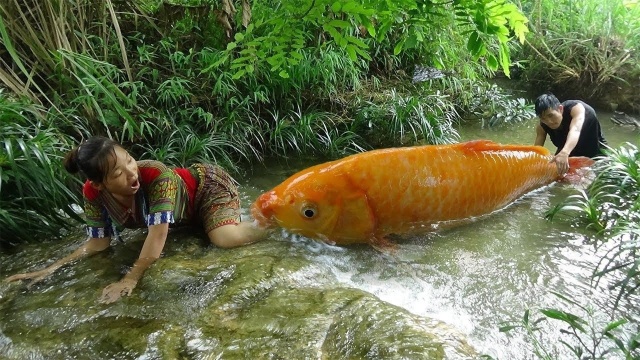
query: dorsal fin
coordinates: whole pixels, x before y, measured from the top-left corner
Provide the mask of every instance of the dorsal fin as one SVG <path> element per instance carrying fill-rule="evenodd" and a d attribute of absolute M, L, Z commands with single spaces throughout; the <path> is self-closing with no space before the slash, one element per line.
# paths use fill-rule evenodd
<path fill-rule="evenodd" d="M 513 145 L 509 144 L 507 145 L 501 144 L 488 140 L 474 140 L 458 144 L 462 147 L 463 151 L 475 152 L 492 151 L 532 151 L 544 156 L 550 155 L 549 150 L 541 146 L 527 145 Z"/>

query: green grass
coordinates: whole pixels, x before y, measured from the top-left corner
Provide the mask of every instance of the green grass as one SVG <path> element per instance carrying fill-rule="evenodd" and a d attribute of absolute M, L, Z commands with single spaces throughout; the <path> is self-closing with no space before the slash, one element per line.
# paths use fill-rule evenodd
<path fill-rule="evenodd" d="M 80 217 L 73 211 L 70 205 L 79 203 L 78 194 L 69 189 L 80 186 L 78 181 L 67 175 L 62 166 L 61 159 L 73 140 L 49 126 L 44 125 L 45 121 L 43 110 L 25 102 L 12 100 L 0 92 L 0 159 L 0 227 L 2 231 L 0 243 L 15 243 L 21 241 L 40 241 L 49 239 L 74 226 L 72 220 L 80 221 Z"/>
<path fill-rule="evenodd" d="M 564 98 L 571 97 L 606 106 L 617 106 L 621 109 L 635 111 L 639 110 L 640 95 L 635 90 L 640 84 L 637 79 L 640 74 L 640 58 L 637 50 L 640 46 L 640 6 L 632 6 L 630 1 L 616 0 L 609 1 L 587 0 L 558 1 L 544 0 L 524 1 L 525 10 L 530 18 L 532 33 L 528 38 L 526 44 L 515 57 L 524 60 L 525 65 L 522 78 L 542 91 L 550 90 Z"/>

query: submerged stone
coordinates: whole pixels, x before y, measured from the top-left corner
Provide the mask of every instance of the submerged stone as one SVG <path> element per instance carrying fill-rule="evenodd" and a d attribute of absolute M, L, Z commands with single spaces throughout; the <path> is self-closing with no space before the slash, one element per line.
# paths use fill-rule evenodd
<path fill-rule="evenodd" d="M 384 302 L 372 295 L 357 289 L 344 288 L 334 289 L 312 288 L 279 288 L 249 308 L 235 310 L 234 316 L 219 311 L 219 307 L 213 306 L 210 313 L 200 319 L 206 322 L 200 326 L 208 331 L 208 337 L 219 339 L 220 347 L 212 353 L 212 358 L 271 358 L 304 359 L 459 359 L 474 358 L 477 354 L 460 333 L 438 321 L 410 314 L 405 310 Z"/>
<path fill-rule="evenodd" d="M 134 237 L 110 251 L 61 270 L 48 280 L 28 290 L 23 283 L 0 286 L 0 311 L 3 315 L 3 323 L 0 327 L 0 351 L 6 359 L 41 358 L 82 358 L 101 359 L 124 358 L 168 359 L 180 358 L 243 359 L 276 358 L 299 359 L 341 359 L 352 358 L 455 359 L 472 357 L 474 352 L 461 335 L 439 322 L 416 315 L 381 300 L 369 293 L 342 285 L 331 271 L 331 265 L 316 264 L 308 249 L 288 242 L 270 240 L 238 249 L 228 250 L 202 245 L 195 233 L 171 233 L 166 253 L 145 274 L 132 295 L 110 305 L 103 305 L 97 301 L 103 288 L 119 278 L 132 258 L 131 251 L 142 244 Z M 36 255 L 43 256 L 46 249 L 38 250 Z"/>
<path fill-rule="evenodd" d="M 628 127 L 632 127 L 638 129 L 640 129 L 640 120 L 639 120 L 634 117 L 623 112 L 618 111 L 614 111 L 614 113 L 611 118 L 612 122 L 618 125 Z"/>

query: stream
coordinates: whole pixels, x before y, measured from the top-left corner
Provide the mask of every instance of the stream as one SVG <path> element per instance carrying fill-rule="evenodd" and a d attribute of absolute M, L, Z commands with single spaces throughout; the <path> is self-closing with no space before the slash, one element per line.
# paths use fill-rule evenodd
<path fill-rule="evenodd" d="M 205 234 L 189 229 L 172 229 L 162 257 L 148 270 L 131 296 L 108 306 L 97 302 L 103 288 L 121 277 L 136 258 L 146 235 L 144 230 L 126 230 L 123 244 L 113 240 L 111 249 L 65 268 L 36 285 L 0 283 L 0 359 L 473 359 L 484 353 L 501 360 L 534 358 L 530 341 L 523 332 L 504 334 L 497 329 L 506 322 L 519 322 L 525 311 L 551 307 L 581 312 L 552 294 L 558 291 L 581 304 L 608 309 L 612 296 L 605 286 L 592 287 L 590 276 L 602 250 L 594 246 L 595 233 L 563 221 L 545 221 L 545 212 L 576 190 L 569 184 L 554 184 L 523 197 L 505 209 L 452 229 L 397 239 L 397 251 L 385 254 L 365 245 L 335 247 L 278 230 L 263 242 L 232 250 L 219 249 L 207 244 Z M 41 268 L 76 249 L 85 239 L 80 229 L 59 241 L 24 244 L 0 255 L 0 277 Z M 248 217 L 248 206 L 260 194 L 311 163 L 302 160 L 259 167 L 241 181 L 243 216 Z M 524 123 L 487 129 L 467 124 L 458 129 L 462 140 L 488 139 L 503 143 L 533 144 L 535 119 Z M 605 137 L 613 148 L 627 142 L 638 144 L 639 132 L 614 125 L 606 112 L 598 111 Z M 548 321 L 545 332 L 538 334 L 540 342 L 557 353 L 557 359 L 574 359 L 558 341 L 561 324 Z M 621 305 L 630 316 L 639 314 L 630 301 Z"/>

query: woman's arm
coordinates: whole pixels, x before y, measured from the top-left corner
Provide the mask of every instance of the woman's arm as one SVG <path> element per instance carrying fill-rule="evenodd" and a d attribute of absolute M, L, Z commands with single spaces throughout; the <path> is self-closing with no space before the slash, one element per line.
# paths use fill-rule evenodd
<path fill-rule="evenodd" d="M 121 297 L 125 295 L 130 295 L 140 279 L 149 266 L 159 258 L 164 247 L 168 233 L 169 227 L 168 223 L 149 226 L 149 231 L 142 248 L 140 255 L 129 272 L 119 281 L 108 285 L 103 291 L 100 301 L 108 304 L 116 301 Z"/>
<path fill-rule="evenodd" d="M 32 279 L 29 285 L 30 286 L 42 280 L 63 266 L 78 259 L 94 255 L 108 248 L 110 244 L 110 237 L 106 237 L 104 238 L 91 238 L 72 253 L 58 260 L 44 269 L 33 272 L 16 274 L 5 279 L 6 282 L 10 282 L 19 280 Z"/>

